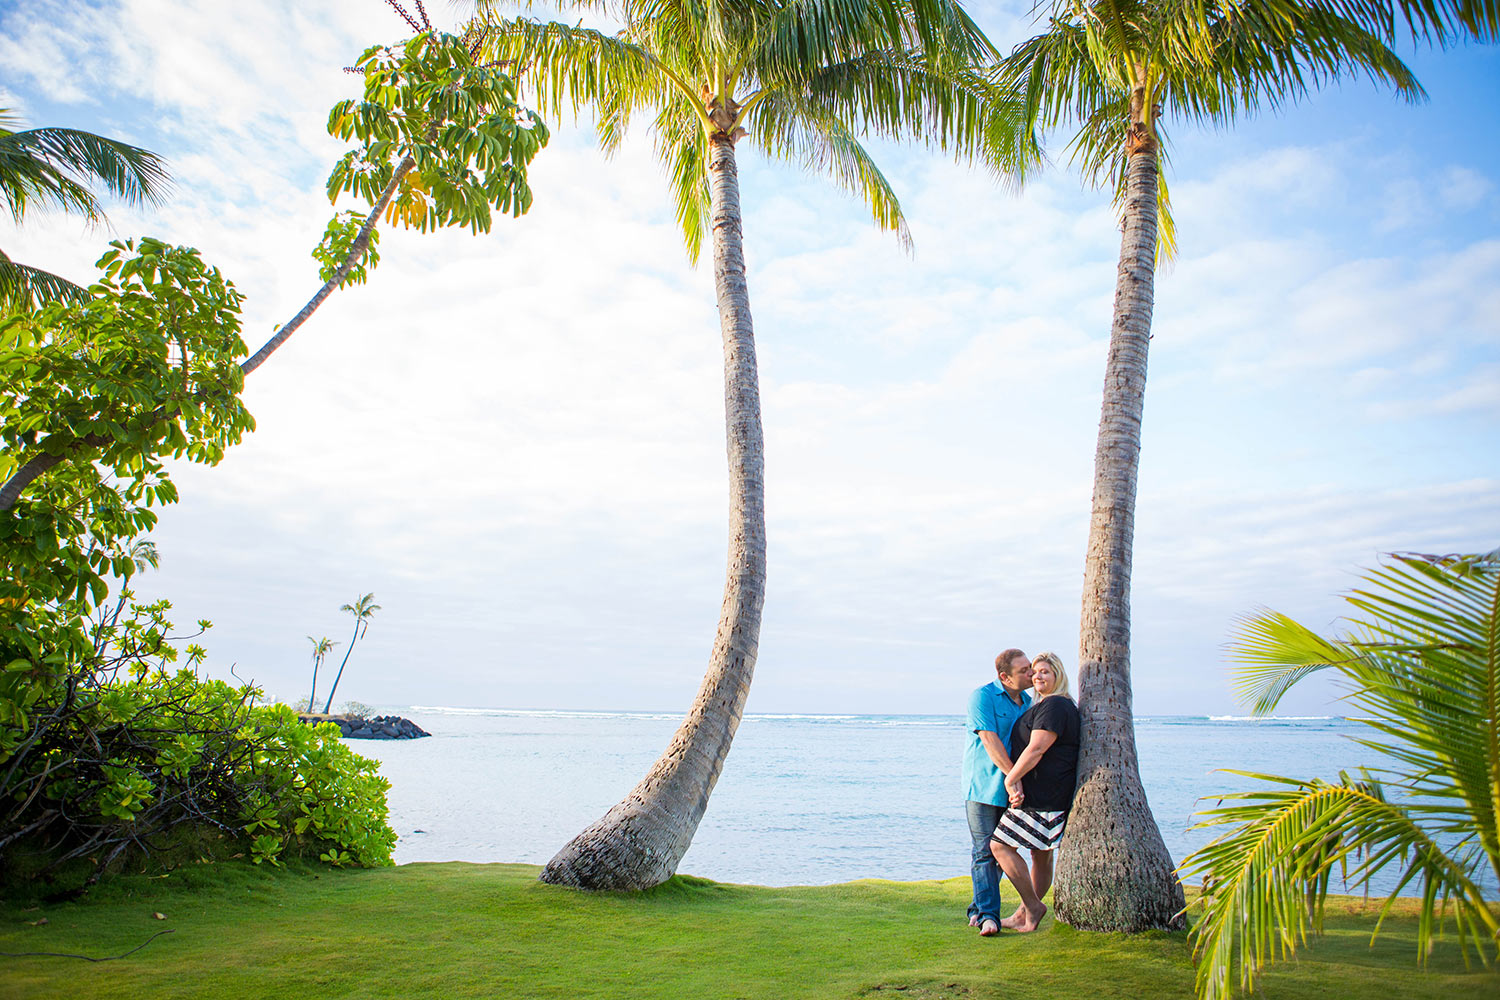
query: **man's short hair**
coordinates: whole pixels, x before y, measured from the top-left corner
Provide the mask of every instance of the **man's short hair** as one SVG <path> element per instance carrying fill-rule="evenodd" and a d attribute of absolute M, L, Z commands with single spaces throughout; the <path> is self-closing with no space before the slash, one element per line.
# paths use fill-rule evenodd
<path fill-rule="evenodd" d="M 1014 662 L 1017 658 L 1023 658 L 1027 655 L 1021 649 L 1009 648 L 999 654 L 995 662 L 996 673 L 1008 676 L 1012 674 Z"/>

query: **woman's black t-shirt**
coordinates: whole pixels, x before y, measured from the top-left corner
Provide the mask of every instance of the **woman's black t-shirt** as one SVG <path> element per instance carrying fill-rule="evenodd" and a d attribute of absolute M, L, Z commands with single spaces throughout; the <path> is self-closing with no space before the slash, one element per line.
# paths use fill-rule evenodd
<path fill-rule="evenodd" d="M 1078 708 L 1068 696 L 1057 695 L 1040 699 L 1013 724 L 1009 744 L 1014 759 L 1018 759 L 1027 746 L 1034 730 L 1045 730 L 1057 734 L 1057 739 L 1046 751 L 1032 770 L 1022 777 L 1023 807 L 1049 811 L 1070 809 L 1075 791 L 1081 722 Z"/>

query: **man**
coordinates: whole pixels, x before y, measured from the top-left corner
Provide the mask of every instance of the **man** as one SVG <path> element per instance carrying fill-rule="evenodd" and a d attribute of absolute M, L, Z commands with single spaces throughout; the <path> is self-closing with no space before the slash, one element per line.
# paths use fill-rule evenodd
<path fill-rule="evenodd" d="M 970 926 L 977 926 L 982 937 L 999 934 L 999 870 L 989 842 L 1009 798 L 1004 781 L 1013 764 L 1008 741 L 1014 723 L 1031 704 L 1026 692 L 1031 686 L 1031 662 L 1022 650 L 1011 648 L 1002 652 L 995 661 L 997 680 L 974 690 L 969 699 L 966 724 L 971 733 L 964 757 L 963 773 L 966 791 L 966 811 L 971 840 L 971 874 L 974 898 L 968 910 Z"/>

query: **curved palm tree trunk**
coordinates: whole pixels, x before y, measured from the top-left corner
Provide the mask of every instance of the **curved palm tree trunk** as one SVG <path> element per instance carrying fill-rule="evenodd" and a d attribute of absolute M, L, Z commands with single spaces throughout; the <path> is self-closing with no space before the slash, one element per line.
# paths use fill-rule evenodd
<path fill-rule="evenodd" d="M 372 232 L 403 179 L 416 165 L 410 155 L 401 161 L 367 217 L 340 266 L 301 310 L 253 355 L 240 364 L 242 376 L 248 376 L 269 358 L 317 309 L 329 295 L 339 287 L 353 268 L 363 257 L 369 246 Z M 10 509 L 32 482 L 53 467 L 89 448 L 101 447 L 110 441 L 106 436 L 95 434 L 78 439 L 58 454 L 48 453 L 44 450 L 23 464 L 0 488 L 0 512 Z M 164 419 L 175 419 L 178 411 L 167 412 L 162 408 L 146 418 L 148 426 Z"/>
<path fill-rule="evenodd" d="M 1079 703 L 1083 728 L 1077 794 L 1057 863 L 1055 901 L 1057 918 L 1082 929 L 1133 932 L 1156 928 L 1183 929 L 1184 895 L 1150 808 L 1139 776 L 1133 723 L 1129 657 L 1130 625 L 1129 595 L 1140 435 L 1153 303 L 1158 227 L 1158 161 L 1155 137 L 1144 117 L 1140 90 L 1133 106 L 1124 225 L 1096 458 L 1092 513 L 1083 592 L 1079 663 Z"/>
<path fill-rule="evenodd" d="M 347 661 L 360 635 L 361 620 L 356 619 L 355 629 L 349 646 L 342 660 L 326 702 L 323 714 L 330 714 L 332 702 Z M 310 703 L 310 710 L 314 707 Z"/>
<path fill-rule="evenodd" d="M 730 494 L 728 568 L 721 616 L 708 670 L 695 701 L 664 754 L 626 798 L 563 847 L 541 872 L 541 881 L 590 889 L 645 889 L 671 878 L 700 822 L 738 726 L 756 662 L 764 594 L 766 547 L 763 495 L 763 443 L 756 360 L 742 246 L 742 227 L 733 137 L 720 132 L 709 139 L 714 271 L 725 358 L 725 395 Z"/>
<path fill-rule="evenodd" d="M 321 662 L 321 657 L 315 657 L 310 696 L 308 702 L 308 711 L 311 712 L 315 711 L 316 686 L 317 673 Z"/>

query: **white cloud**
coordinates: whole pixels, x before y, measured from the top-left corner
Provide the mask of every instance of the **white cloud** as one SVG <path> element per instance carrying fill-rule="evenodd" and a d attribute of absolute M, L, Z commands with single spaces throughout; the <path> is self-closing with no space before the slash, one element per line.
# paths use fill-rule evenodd
<path fill-rule="evenodd" d="M 158 530 L 165 563 L 147 584 L 175 597 L 181 619 L 214 618 L 213 656 L 292 698 L 302 689 L 306 633 L 339 635 L 339 605 L 370 589 L 385 608 L 344 685 L 361 701 L 673 708 L 695 689 L 719 609 L 726 500 L 719 337 L 709 268 L 687 268 L 660 172 L 642 135 L 607 162 L 582 132 L 564 124 L 532 168 L 535 208 L 486 235 L 386 233 L 370 285 L 338 293 L 247 385 L 260 428 L 215 469 L 180 468 L 183 499 Z M 1107 197 L 1056 173 L 1015 198 L 980 174 L 917 153 L 879 149 L 917 237 L 912 259 L 833 186 L 768 163 L 746 147 L 740 160 L 767 435 L 770 586 L 753 708 L 952 711 L 1002 644 L 1074 650 L 1096 427 L 1119 236 Z M 1351 570 L 1384 549 L 1489 545 L 1500 467 L 1481 427 L 1497 398 L 1500 243 L 1451 237 L 1440 215 L 1414 215 L 1404 244 L 1371 242 L 1380 192 L 1346 184 L 1362 147 L 1333 141 L 1284 145 L 1173 175 L 1184 258 L 1159 280 L 1136 552 L 1136 707 L 1145 712 L 1229 710 L 1219 648 L 1231 618 L 1263 601 L 1326 621 Z M 161 212 L 113 211 L 116 233 L 156 232 L 199 247 L 247 292 L 246 339 L 255 347 L 318 286 L 309 253 L 330 213 L 320 176 L 340 150 L 322 131 L 328 106 L 352 89 L 340 70 L 369 41 L 402 34 L 356 5 L 260 3 L 221 8 L 158 0 L 72 10 L 66 18 L 26 4 L 5 19 L 17 97 L 88 103 L 172 160 L 179 190 Z M 54 219 L 0 237 L 17 256 L 85 280 L 107 234 Z M 1489 169 L 1445 174 L 1448 205 L 1488 197 Z M 59 59 L 87 67 L 75 91 L 53 85 Z M 1016 26 L 1025 9 L 986 8 L 994 23 Z M 1426 165 L 1389 178 L 1431 186 Z"/>

